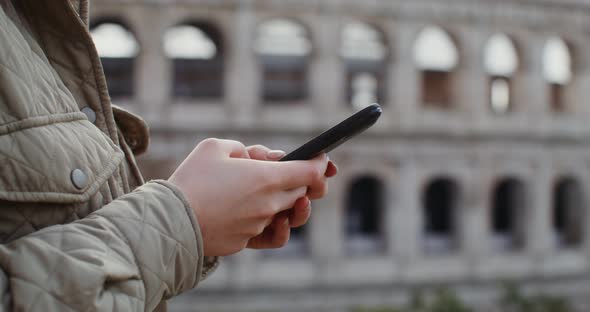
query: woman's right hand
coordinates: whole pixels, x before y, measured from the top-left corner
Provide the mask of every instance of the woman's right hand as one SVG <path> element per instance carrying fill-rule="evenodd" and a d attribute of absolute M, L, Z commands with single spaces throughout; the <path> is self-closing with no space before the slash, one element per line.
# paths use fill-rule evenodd
<path fill-rule="evenodd" d="M 245 248 L 250 239 L 261 234 L 277 214 L 294 206 L 297 199 L 307 196 L 312 199 L 323 197 L 327 189 L 325 174 L 328 164 L 326 154 L 309 161 L 295 161 L 283 162 L 263 161 L 250 159 L 246 148 L 241 142 L 216 139 L 207 139 L 199 143 L 168 180 L 182 191 L 196 214 L 203 238 L 204 256 L 222 256 L 235 253 Z"/>

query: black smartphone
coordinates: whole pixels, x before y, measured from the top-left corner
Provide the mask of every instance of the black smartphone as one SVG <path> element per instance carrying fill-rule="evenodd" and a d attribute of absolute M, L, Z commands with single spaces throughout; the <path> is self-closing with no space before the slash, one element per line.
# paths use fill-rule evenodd
<path fill-rule="evenodd" d="M 303 160 L 308 160 L 313 158 L 322 153 L 327 153 L 345 142 L 349 139 L 364 131 L 376 123 L 382 112 L 380 105 L 376 104 L 371 104 L 333 127 L 329 129 L 282 158 L 280 161 Z"/>

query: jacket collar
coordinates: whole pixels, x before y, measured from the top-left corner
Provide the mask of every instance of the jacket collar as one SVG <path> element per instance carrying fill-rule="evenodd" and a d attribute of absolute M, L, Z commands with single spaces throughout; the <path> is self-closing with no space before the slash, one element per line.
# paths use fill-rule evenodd
<path fill-rule="evenodd" d="M 78 41 L 86 41 L 87 37 L 84 33 L 88 33 L 88 0 L 22 0 L 19 3 L 27 20 L 37 31 L 42 32 L 50 31 L 60 34 L 69 40 Z"/>
<path fill-rule="evenodd" d="M 89 1 L 87 0 L 69 0 L 70 3 L 72 8 L 77 12 L 81 20 L 87 25 L 88 25 L 88 19 L 89 13 L 88 15 L 89 7 Z"/>

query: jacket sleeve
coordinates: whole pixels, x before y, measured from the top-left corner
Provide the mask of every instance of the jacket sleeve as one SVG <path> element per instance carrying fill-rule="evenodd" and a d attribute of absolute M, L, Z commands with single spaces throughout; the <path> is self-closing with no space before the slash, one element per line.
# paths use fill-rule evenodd
<path fill-rule="evenodd" d="M 18 239 L 0 247 L 0 303 L 4 310 L 83 311 L 151 311 L 163 300 L 196 286 L 203 273 L 202 241 L 199 228 L 192 210 L 178 190 L 166 181 L 152 181 L 121 197 L 85 218 L 69 224 L 52 226 Z"/>

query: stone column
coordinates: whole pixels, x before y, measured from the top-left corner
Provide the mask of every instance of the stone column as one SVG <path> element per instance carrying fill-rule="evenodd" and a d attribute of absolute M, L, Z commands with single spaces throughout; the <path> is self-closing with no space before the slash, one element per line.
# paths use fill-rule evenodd
<path fill-rule="evenodd" d="M 416 120 L 419 109 L 422 105 L 420 96 L 421 88 L 420 73 L 414 61 L 414 43 L 417 35 L 420 29 L 419 25 L 407 22 L 401 22 L 394 25 L 395 29 L 389 33 L 390 37 L 388 41 L 390 45 L 391 57 L 391 63 L 388 67 L 389 73 L 389 93 L 387 96 L 388 101 L 385 113 L 390 115 L 395 126 L 404 130 L 413 129 L 416 125 Z"/>
<path fill-rule="evenodd" d="M 468 118 L 468 123 L 480 123 L 487 115 L 489 111 L 488 81 L 484 66 L 484 54 L 485 44 L 488 38 L 487 33 L 480 29 L 472 27 L 464 27 L 455 33 L 459 38 L 459 65 L 454 74 L 453 85 L 453 92 L 458 106 L 458 110 L 464 112 Z"/>
<path fill-rule="evenodd" d="M 516 39 L 520 44 L 522 58 L 519 59 L 519 70 L 514 77 L 514 87 L 515 111 L 526 112 L 528 122 L 527 127 L 538 127 L 544 124 L 541 119 L 550 109 L 548 99 L 548 87 L 543 75 L 543 58 L 544 38 L 541 34 L 531 33 L 526 33 Z"/>
<path fill-rule="evenodd" d="M 165 54 L 162 43 L 162 39 L 165 31 L 165 19 L 162 18 L 161 8 L 154 8 L 150 7 L 143 10 L 143 16 L 135 21 L 137 27 L 139 40 L 141 44 L 141 50 L 135 62 L 135 92 L 137 100 L 136 109 L 142 116 L 148 120 L 153 120 L 160 119 L 162 112 L 171 101 L 171 85 L 173 81 L 171 63 Z"/>
<path fill-rule="evenodd" d="M 587 105 L 587 100 L 590 96 L 590 88 L 587 87 L 590 85 L 590 54 L 581 51 L 589 51 L 590 45 L 585 37 L 580 36 L 581 38 L 577 39 L 573 42 L 574 50 L 570 50 L 572 65 L 572 80 L 566 88 L 565 100 L 567 104 L 567 109 L 576 114 L 583 116 L 588 116 L 590 113 L 590 105 Z M 579 50 L 582 53 L 574 53 Z"/>
<path fill-rule="evenodd" d="M 583 202 L 580 204 L 579 209 L 583 209 L 581 215 L 583 220 L 581 221 L 582 227 L 582 243 L 581 245 L 584 251 L 588 255 L 590 255 L 590 173 L 586 170 L 580 170 L 580 179 L 582 194 L 582 198 Z"/>
<path fill-rule="evenodd" d="M 317 113 L 318 119 L 331 124 L 340 121 L 340 118 L 336 112 L 345 111 L 350 105 L 346 101 L 346 74 L 343 60 L 340 55 L 341 35 L 341 29 L 337 17 L 329 15 L 316 18 L 308 24 L 310 28 L 310 37 L 313 39 L 311 59 L 308 76 L 311 101 L 313 108 Z"/>
<path fill-rule="evenodd" d="M 399 261 L 402 266 L 409 265 L 418 258 L 421 252 L 422 222 L 420 222 L 421 216 L 423 210 L 420 201 L 421 192 L 417 172 L 417 165 L 414 160 L 408 157 L 401 160 L 401 163 L 397 170 L 396 176 L 397 178 L 397 196 L 391 200 L 396 201 L 390 204 L 395 206 L 393 212 L 390 237 L 394 256 Z"/>
<path fill-rule="evenodd" d="M 340 176 L 330 181 L 330 190 L 326 197 L 320 200 L 312 202 L 312 217 L 309 224 L 309 238 L 311 254 L 317 270 L 317 278 L 320 283 L 329 281 L 332 269 L 337 267 L 342 258 L 344 234 L 343 228 L 344 214 L 346 195 L 346 187 L 350 177 L 344 176 Z M 340 162 L 335 158 L 342 172 L 346 172 L 345 168 L 347 164 Z"/>
<path fill-rule="evenodd" d="M 528 191 L 529 200 L 526 209 L 528 210 L 526 214 L 526 238 L 525 238 L 527 249 L 533 257 L 542 257 L 547 255 L 551 250 L 553 246 L 552 241 L 552 207 L 553 185 L 551 162 L 547 159 L 543 158 L 536 159 L 536 167 L 534 172 L 528 182 Z"/>
<path fill-rule="evenodd" d="M 383 206 L 383 220 L 381 226 L 383 230 L 383 237 L 385 241 L 385 246 L 388 256 L 394 258 L 397 256 L 398 246 L 401 242 L 399 231 L 396 231 L 404 217 L 400 211 L 401 205 L 400 196 L 400 190 L 401 184 L 406 182 L 399 180 L 399 165 L 390 166 L 388 165 L 383 165 L 380 169 L 381 174 L 380 178 L 383 182 Z"/>
<path fill-rule="evenodd" d="M 256 18 L 252 6 L 251 1 L 241 1 L 235 12 L 234 24 L 230 28 L 232 29 L 232 33 L 228 35 L 232 42 L 228 45 L 230 49 L 227 53 L 226 60 L 227 64 L 225 72 L 225 80 L 226 100 L 229 107 L 234 124 L 238 126 L 247 127 L 256 126 L 256 111 L 260 101 L 261 70 L 256 58 L 253 44 L 255 40 L 256 32 Z"/>
<path fill-rule="evenodd" d="M 480 170 L 470 169 L 464 176 L 464 180 L 462 194 L 462 198 L 459 215 L 460 235 L 460 240 L 462 248 L 470 263 L 475 264 L 483 259 L 489 253 L 490 247 L 490 226 L 491 222 L 490 191 L 489 178 L 486 172 Z M 480 163 L 479 168 L 483 167 Z"/>

